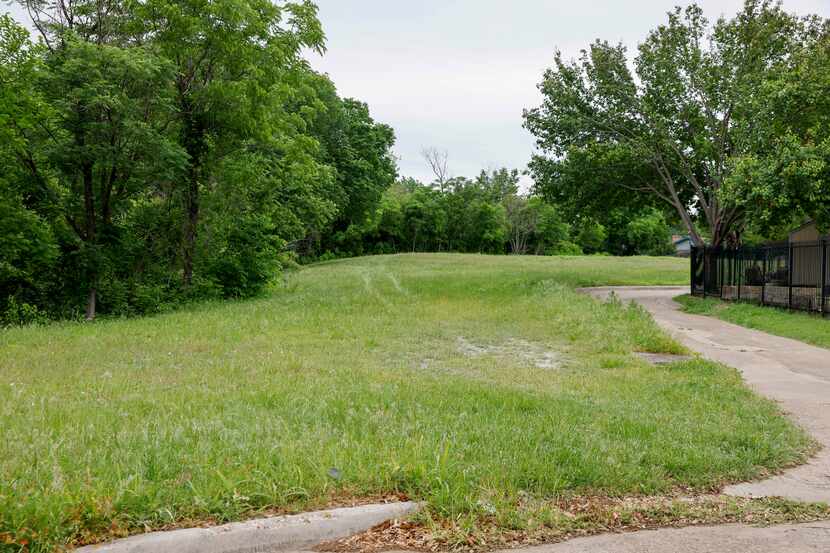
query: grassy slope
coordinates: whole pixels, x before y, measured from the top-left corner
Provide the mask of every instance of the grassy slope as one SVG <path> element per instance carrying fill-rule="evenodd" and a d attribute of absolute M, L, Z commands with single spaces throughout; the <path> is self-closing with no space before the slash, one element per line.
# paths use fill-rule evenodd
<path fill-rule="evenodd" d="M 726 302 L 712 298 L 700 298 L 686 295 L 676 299 L 688 313 L 713 316 L 728 322 L 777 335 L 791 338 L 822 347 L 830 348 L 830 320 L 817 315 L 745 303 Z"/>
<path fill-rule="evenodd" d="M 516 498 L 548 498 L 571 494 L 641 494 L 665 492 L 678 485 L 706 488 L 753 477 L 799 459 L 808 440 L 771 405 L 748 392 L 734 371 L 698 360 L 661 368 L 650 367 L 629 354 L 634 350 L 679 351 L 640 309 L 601 303 L 573 292 L 575 285 L 681 283 L 688 277 L 686 261 L 661 258 L 520 258 L 449 255 L 404 255 L 347 260 L 311 266 L 290 277 L 284 287 L 257 301 L 206 305 L 158 317 L 7 330 L 0 336 L 0 543 L 30 541 L 38 551 L 63 543 L 199 520 L 226 521 L 268 510 L 295 510 L 322 506 L 338 498 L 398 493 L 429 501 L 435 518 L 496 514 L 500 525 L 511 528 L 526 523 Z M 563 359 L 561 368 L 538 368 L 509 348 L 557 351 Z M 463 354 L 472 347 L 496 347 L 478 355 Z M 339 479 L 328 475 L 333 466 L 341 472 Z"/>

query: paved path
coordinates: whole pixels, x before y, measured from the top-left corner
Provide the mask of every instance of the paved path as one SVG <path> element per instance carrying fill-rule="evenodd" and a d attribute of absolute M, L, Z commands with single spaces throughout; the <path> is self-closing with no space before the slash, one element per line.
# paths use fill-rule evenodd
<path fill-rule="evenodd" d="M 634 300 L 646 307 L 658 323 L 689 348 L 709 358 L 739 369 L 747 383 L 760 393 L 776 401 L 823 446 L 822 450 L 806 464 L 764 481 L 727 487 L 723 493 L 737 496 L 750 497 L 778 496 L 799 501 L 830 503 L 830 351 L 793 340 L 772 335 L 724 322 L 714 318 L 683 313 L 672 298 L 688 292 L 688 288 L 674 287 L 621 287 L 617 288 L 594 288 L 586 291 L 597 297 L 607 297 L 612 290 L 624 301 Z"/>
<path fill-rule="evenodd" d="M 783 525 L 766 528 L 760 528 L 742 525 L 725 525 L 714 527 L 692 527 L 680 529 L 666 529 L 623 534 L 610 534 L 573 540 L 568 542 L 524 549 L 513 553 L 820 553 L 827 553 L 830 546 L 830 521 L 797 525 Z"/>
<path fill-rule="evenodd" d="M 623 287 L 590 289 L 584 291 L 600 298 L 606 298 L 612 290 L 625 301 L 633 300 L 643 305 L 660 325 L 688 347 L 706 357 L 739 369 L 747 383 L 760 393 L 775 400 L 822 444 L 823 448 L 809 463 L 764 481 L 730 486 L 723 493 L 747 497 L 780 496 L 795 500 L 830 502 L 830 351 L 734 325 L 712 318 L 682 313 L 672 298 L 689 290 L 681 287 Z M 626 534 L 609 534 L 527 549 L 523 553 L 797 553 L 830 552 L 830 522 L 761 528 L 742 525 L 665 529 Z"/>

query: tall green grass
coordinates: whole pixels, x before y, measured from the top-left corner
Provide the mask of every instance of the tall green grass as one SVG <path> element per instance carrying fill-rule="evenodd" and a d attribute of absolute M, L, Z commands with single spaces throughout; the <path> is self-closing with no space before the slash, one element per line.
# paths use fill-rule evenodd
<path fill-rule="evenodd" d="M 660 258 L 532 258 L 455 255 L 403 255 L 346 260 L 312 266 L 292 275 L 266 298 L 245 302 L 208 304 L 156 317 L 11 329 L 0 334 L 0 542 L 13 551 L 26 541 L 33 551 L 169 526 L 240 519 L 260 513 L 318 508 L 339 500 L 397 493 L 428 502 L 434 517 L 491 516 L 517 524 L 520 497 L 553 498 L 577 494 L 628 495 L 665 493 L 680 485 L 703 490 L 757 476 L 799 460 L 809 441 L 776 408 L 745 389 L 735 371 L 699 359 L 655 368 L 632 356 L 631 351 L 681 352 L 641 309 L 612 302 L 603 304 L 575 292 L 573 287 L 603 284 L 677 284 L 688 278 L 686 261 Z M 557 362 L 542 369 L 534 359 L 543 353 Z"/>

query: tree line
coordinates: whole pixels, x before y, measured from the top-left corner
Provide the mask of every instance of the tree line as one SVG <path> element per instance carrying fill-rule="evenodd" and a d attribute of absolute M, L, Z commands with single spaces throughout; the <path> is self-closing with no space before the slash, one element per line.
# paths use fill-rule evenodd
<path fill-rule="evenodd" d="M 658 209 L 646 208 L 633 215 L 619 211 L 616 219 L 607 218 L 603 224 L 595 218 L 572 213 L 548 202 L 539 195 L 519 193 L 519 170 L 501 169 L 481 172 L 476 178 L 449 177 L 445 154 L 437 155 L 438 150 L 428 149 L 425 156 L 436 177 L 428 184 L 409 178 L 399 180 L 383 194 L 378 205 L 365 220 L 331 234 L 323 243 L 322 258 L 410 252 L 452 252 L 493 254 L 574 255 L 607 253 L 617 255 L 666 255 L 674 252 L 670 241 L 671 225 Z"/>
<path fill-rule="evenodd" d="M 729 245 L 773 236 L 808 217 L 830 228 L 830 24 L 819 16 L 795 16 L 771 0 L 747 0 L 739 14 L 710 23 L 696 4 L 670 11 L 666 22 L 647 34 L 632 59 L 623 45 L 597 40 L 572 61 L 558 53 L 539 86 L 544 101 L 524 114 L 524 125 L 537 139 L 538 149 L 527 169 L 535 184 L 528 194 L 519 192 L 519 170 L 499 169 L 468 178 L 451 176 L 446 153 L 430 147 L 422 153 L 436 178 L 428 184 L 397 176 L 393 129 L 373 119 L 365 102 L 341 97 L 329 78 L 312 70 L 304 54 L 325 50 L 325 36 L 314 4 L 307 0 L 145 0 L 138 2 L 83 0 L 21 0 L 35 26 L 34 36 L 7 15 L 0 22 L 0 322 L 148 313 L 194 299 L 254 296 L 265 288 L 283 268 L 298 262 L 364 254 L 423 251 L 534 254 L 670 254 L 669 233 L 687 233 L 696 244 Z"/>

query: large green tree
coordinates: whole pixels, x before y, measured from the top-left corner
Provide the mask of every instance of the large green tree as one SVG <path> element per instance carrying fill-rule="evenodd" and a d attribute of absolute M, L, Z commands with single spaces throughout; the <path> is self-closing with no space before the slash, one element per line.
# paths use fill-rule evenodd
<path fill-rule="evenodd" d="M 757 148 L 733 159 L 733 170 L 727 182 L 727 198 L 749 212 L 755 229 L 763 234 L 770 234 L 783 225 L 790 225 L 806 217 L 813 218 L 824 230 L 830 230 L 830 24 L 819 25 L 816 21 L 812 39 L 792 57 L 790 69 L 765 82 L 755 93 L 760 98 L 757 115 L 753 128 L 759 143 Z"/>
<path fill-rule="evenodd" d="M 211 180 L 212 164 L 253 142 L 265 142 L 280 156 L 279 134 L 284 130 L 285 119 L 280 117 L 279 102 L 290 73 L 306 67 L 301 55 L 304 48 L 322 51 L 324 37 L 314 4 L 308 1 L 275 3 L 270 0 L 150 0 L 136 5 L 136 40 L 152 42 L 175 66 L 174 78 L 176 113 L 181 144 L 189 157 L 181 191 L 186 215 L 183 226 L 182 249 L 182 272 L 184 285 L 192 283 L 202 190 Z"/>
<path fill-rule="evenodd" d="M 332 199 L 337 206 L 338 212 L 334 225 L 336 231 L 345 229 L 349 225 L 362 222 L 378 204 L 384 191 L 394 183 L 397 176 L 397 165 L 391 150 L 396 138 L 392 128 L 373 119 L 367 104 L 351 98 L 340 99 L 334 85 L 327 76 L 312 73 L 308 77 L 314 89 L 315 97 L 321 105 L 310 127 L 311 134 L 321 142 L 320 153 L 322 160 L 334 168 L 336 179 Z"/>
<path fill-rule="evenodd" d="M 704 224 L 714 246 L 737 239 L 745 224 L 744 205 L 724 198 L 723 191 L 733 169 L 732 159 L 759 147 L 755 132 L 760 100 L 756 89 L 790 69 L 792 59 L 814 35 L 815 20 L 788 15 L 779 5 L 767 0 L 747 0 L 741 12 L 731 19 L 722 18 L 711 26 L 696 4 L 669 12 L 667 22 L 651 32 L 640 46 L 631 71 L 625 47 L 601 41 L 594 42 L 577 61 L 567 61 L 557 54 L 554 67 L 545 72 L 540 88 L 544 98 L 542 105 L 525 113 L 525 126 L 535 135 L 542 153 L 531 163 L 534 175 L 542 188 L 561 188 L 557 195 L 593 195 L 604 201 L 629 192 L 631 198 L 657 199 L 672 208 L 697 244 L 704 242 L 698 220 Z M 559 178 L 560 174 L 576 170 L 587 178 Z"/>
<path fill-rule="evenodd" d="M 183 159 L 175 143 L 168 140 L 159 121 L 170 112 L 166 84 L 171 68 L 149 50 L 141 47 L 127 48 L 82 40 L 69 29 L 61 38 L 61 44 L 46 55 L 45 61 L 26 71 L 27 83 L 17 85 L 31 88 L 18 91 L 31 112 L 10 101 L 0 107 L 12 133 L 10 139 L 17 162 L 17 188 L 32 208 L 52 219 L 55 231 L 62 236 L 63 247 L 74 261 L 74 269 L 80 285 L 86 289 L 86 318 L 95 318 L 99 282 L 113 261 L 113 255 L 121 238 L 120 217 L 150 181 L 172 177 L 172 171 Z M 20 53 L 33 49 L 18 40 Z M 14 36 L 4 28 L 4 37 Z"/>
<path fill-rule="evenodd" d="M 305 50 L 323 50 L 323 36 L 313 3 L 306 1 L 232 0 L 174 1 L 23 0 L 43 41 L 32 45 L 24 29 L 7 17 L 0 20 L 0 209 L 4 214 L 0 251 L 0 319 L 5 305 L 31 301 L 58 316 L 72 315 L 84 302 L 89 319 L 97 312 L 132 313 L 157 310 L 189 298 L 253 295 L 263 288 L 290 256 L 290 244 L 315 234 L 327 235 L 361 222 L 371 213 L 395 176 L 392 129 L 373 120 L 365 103 L 341 99 L 329 79 L 312 71 L 303 57 Z"/>

